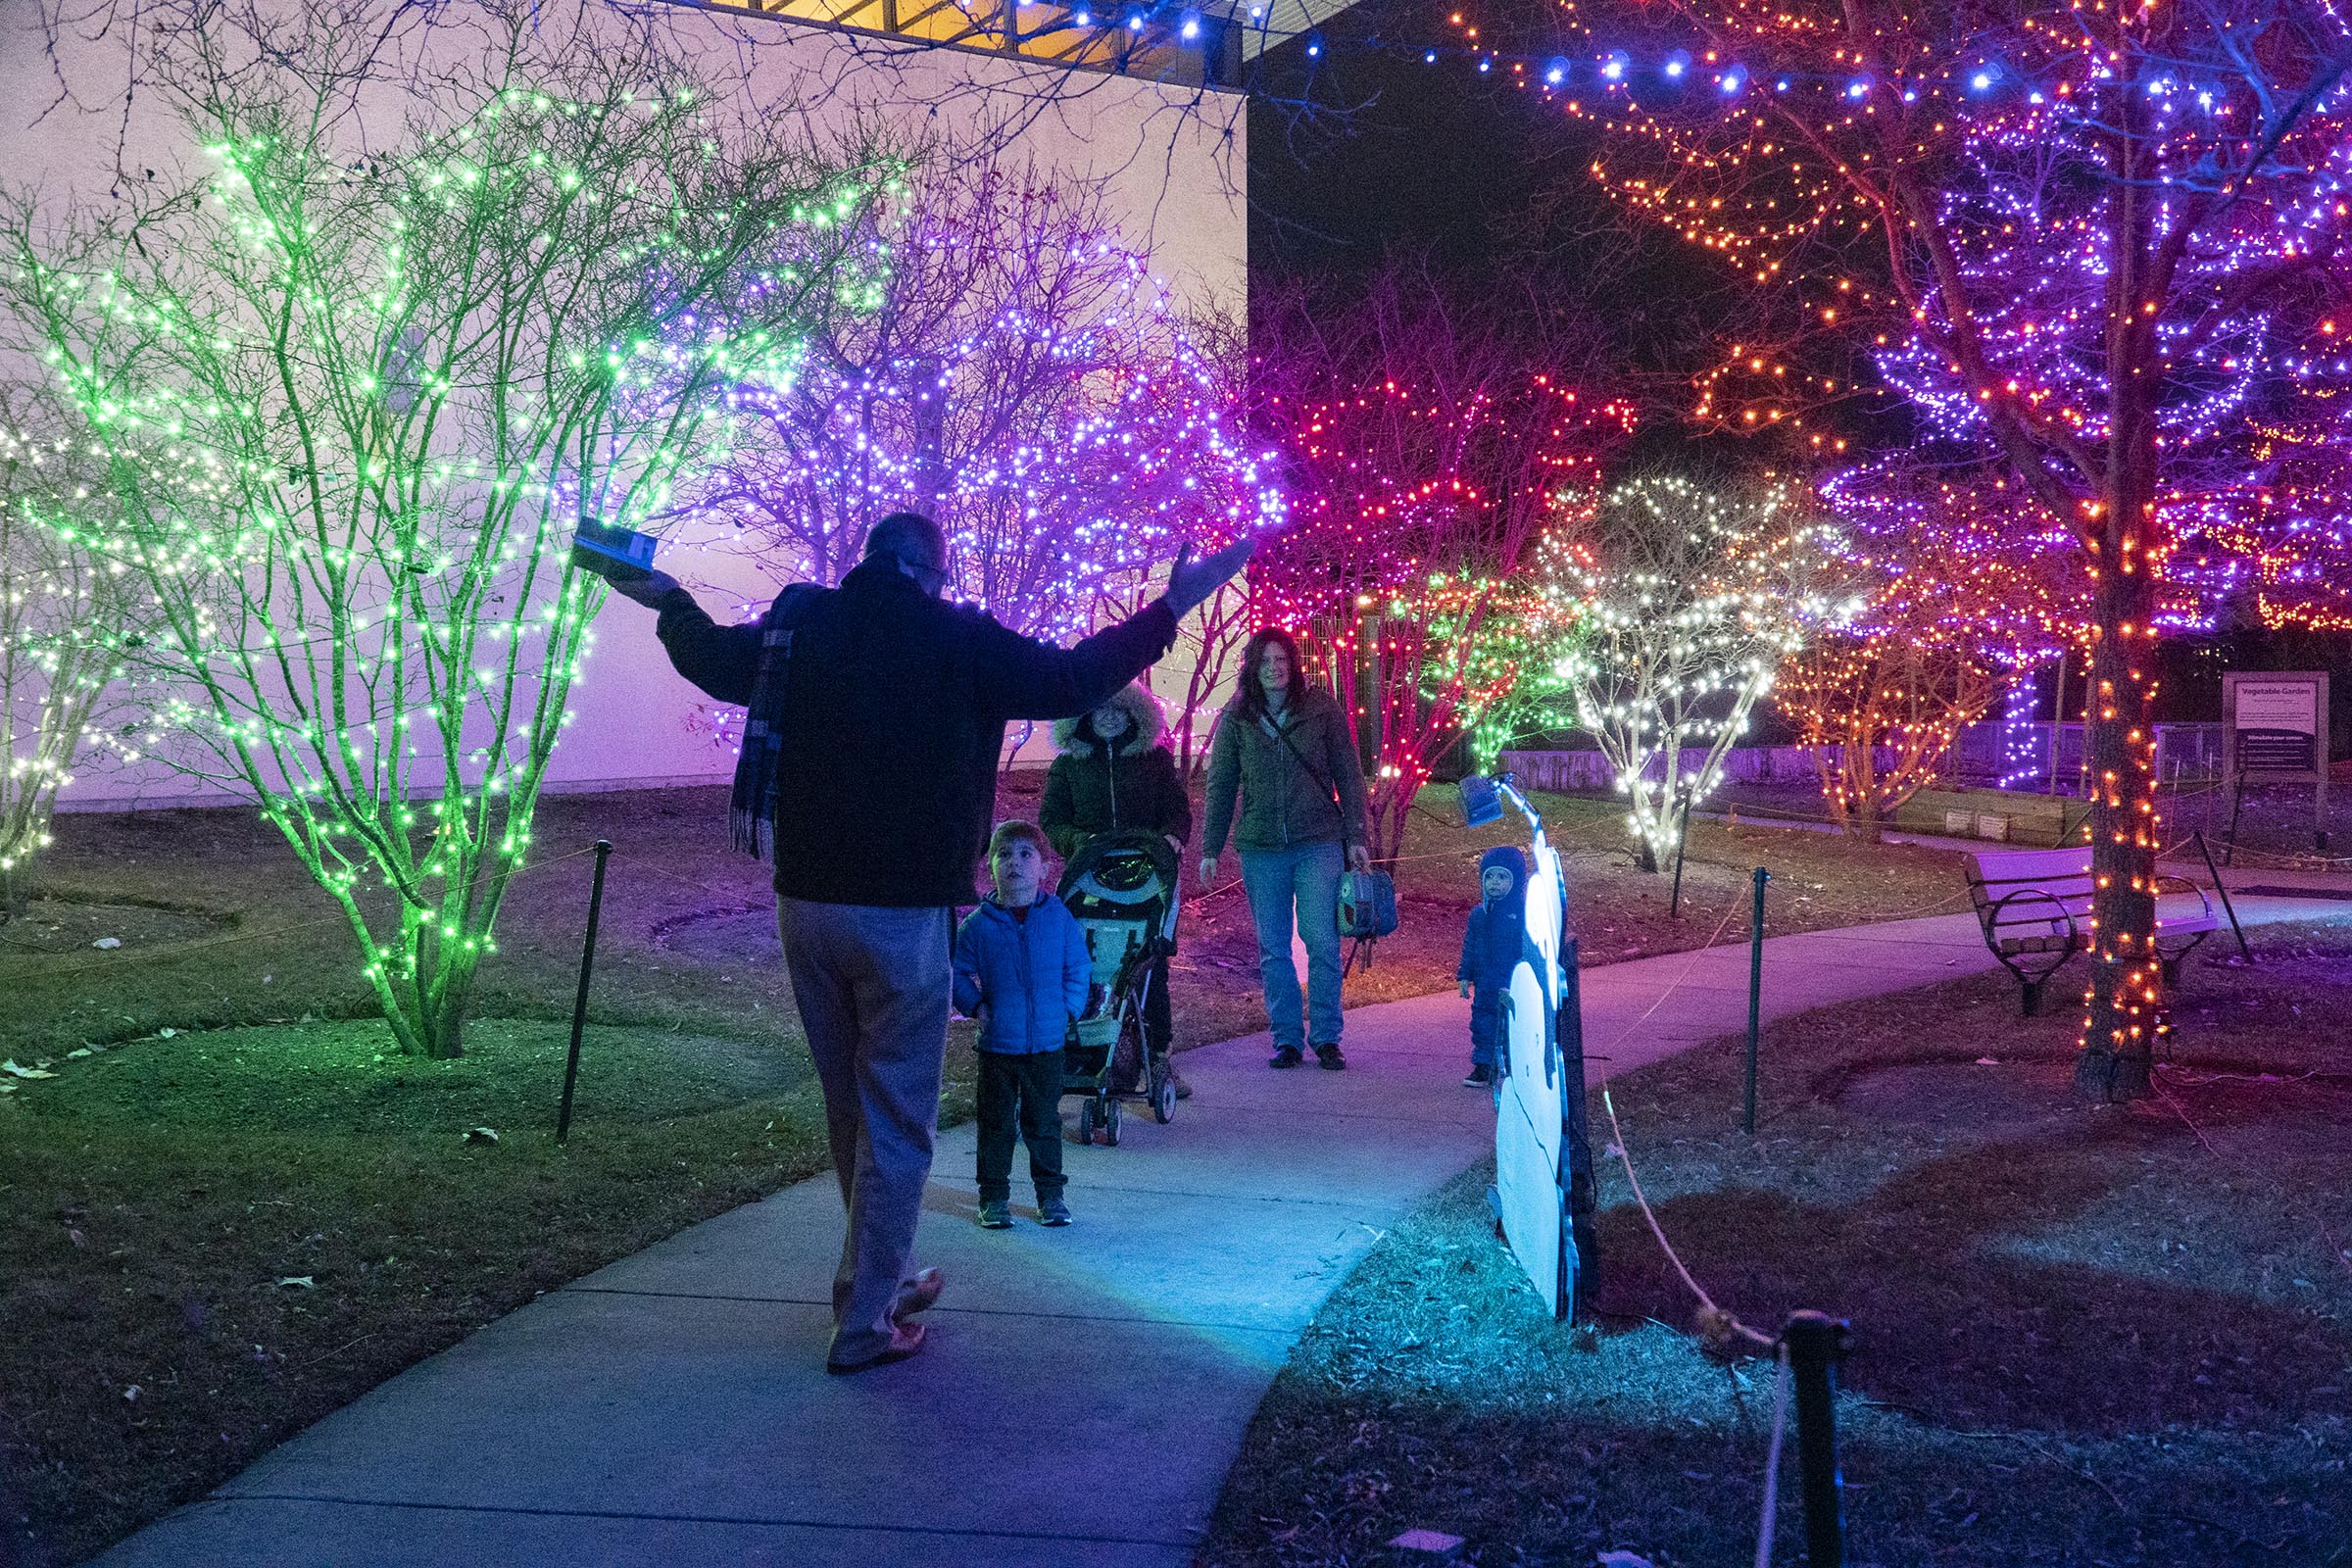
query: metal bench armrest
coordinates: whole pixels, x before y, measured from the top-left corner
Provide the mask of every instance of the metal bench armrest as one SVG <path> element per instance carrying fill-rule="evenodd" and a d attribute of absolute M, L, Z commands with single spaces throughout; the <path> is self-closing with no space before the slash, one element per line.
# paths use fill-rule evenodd
<path fill-rule="evenodd" d="M 2213 904 L 2204 887 L 2185 877 L 2161 875 L 2156 878 L 2156 891 L 2159 897 L 2169 894 L 2192 892 L 2199 898 L 2203 917 L 2210 922 L 2213 917 Z"/>
<path fill-rule="evenodd" d="M 2065 964 L 2080 944 L 2080 930 L 2072 913 L 2061 900 L 2041 888 L 2016 888 L 1996 900 L 1984 911 L 1983 924 L 1986 943 L 1996 959 L 2032 991 Z M 2050 904 L 2058 910 L 2057 917 L 2049 922 L 2055 929 L 2062 921 L 2067 939 L 2045 967 L 2036 974 L 2002 951 L 1997 919 L 2013 901 L 2038 899 Z"/>

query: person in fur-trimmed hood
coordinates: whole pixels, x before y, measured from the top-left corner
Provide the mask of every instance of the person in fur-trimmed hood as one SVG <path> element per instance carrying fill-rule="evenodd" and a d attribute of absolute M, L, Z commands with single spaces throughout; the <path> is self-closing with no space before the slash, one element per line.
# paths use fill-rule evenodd
<path fill-rule="evenodd" d="M 1136 681 L 1085 715 L 1055 721 L 1053 732 L 1058 755 L 1048 771 L 1039 823 L 1055 853 L 1066 859 L 1091 838 L 1108 832 L 1147 828 L 1167 839 L 1181 853 L 1194 825 L 1190 802 L 1166 739 L 1166 722 L 1161 705 L 1144 684 Z"/>
<path fill-rule="evenodd" d="M 1180 862 L 1194 823 L 1186 788 L 1166 740 L 1166 722 L 1161 704 L 1140 680 L 1084 715 L 1055 721 L 1053 733 L 1058 753 L 1048 773 L 1038 820 L 1054 852 L 1066 860 L 1099 834 L 1147 829 L 1167 839 Z M 1144 1019 L 1148 1048 L 1157 1055 L 1168 1053 L 1172 1035 L 1167 960 L 1163 956 L 1151 970 Z M 1179 1098 L 1189 1098 L 1189 1086 L 1175 1078 Z"/>

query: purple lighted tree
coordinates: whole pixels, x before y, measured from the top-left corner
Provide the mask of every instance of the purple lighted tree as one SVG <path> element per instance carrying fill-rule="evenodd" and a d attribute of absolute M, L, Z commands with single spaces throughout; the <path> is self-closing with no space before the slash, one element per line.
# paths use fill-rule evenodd
<path fill-rule="evenodd" d="M 2156 848 L 2152 642 L 2165 613 L 2160 581 L 2212 598 L 2243 590 L 2266 616 L 2342 625 L 2352 618 L 2352 580 L 2327 564 L 2345 551 L 2344 300 L 2352 297 L 2346 184 L 2352 176 L 2352 35 L 2340 11 L 2316 0 L 2207 0 L 2110 9 L 2029 0 L 1959 9 L 1914 0 L 1665 2 L 1642 39 L 1596 39 L 1602 62 L 1549 88 L 1570 112 L 1624 133 L 1592 170 L 1632 210 L 1673 226 L 1752 279 L 1781 328 L 1749 335 L 1706 380 L 1699 412 L 1741 428 L 1793 427 L 1856 381 L 1822 369 L 1822 333 L 1862 347 L 1951 451 L 1998 462 L 2020 497 L 2013 526 L 2034 535 L 2055 519 L 2089 578 L 2094 953 L 2078 1082 L 2094 1099 L 2144 1095 L 2163 997 L 2153 942 Z"/>
<path fill-rule="evenodd" d="M 1178 304 L 1152 279 L 1145 257 L 1121 243 L 1096 191 L 1049 184 L 1037 171 L 971 149 L 942 148 L 912 166 L 897 208 L 874 221 L 868 282 L 809 340 L 790 376 L 744 382 L 731 397 L 752 417 L 734 447 L 680 495 L 685 510 L 723 514 L 743 527 L 746 547 L 778 576 L 831 584 L 855 564 L 866 526 L 894 509 L 934 514 L 952 535 L 956 590 L 1019 631 L 1061 637 L 1089 629 L 1109 598 L 1129 593 L 1181 543 L 1227 535 L 1280 515 L 1238 420 L 1231 374 L 1196 344 Z"/>

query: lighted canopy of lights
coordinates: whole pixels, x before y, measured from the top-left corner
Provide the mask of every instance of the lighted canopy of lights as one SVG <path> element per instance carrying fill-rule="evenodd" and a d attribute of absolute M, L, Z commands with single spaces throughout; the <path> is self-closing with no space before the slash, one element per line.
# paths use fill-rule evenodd
<path fill-rule="evenodd" d="M 2107 435 L 2105 290 L 2117 186 L 2106 178 L 2119 101 L 2128 104 L 2162 234 L 2199 188 L 2200 171 L 2226 170 L 2296 84 L 2263 78 L 2278 52 L 2236 47 L 2276 20 L 2276 5 L 2247 3 L 2224 12 L 2205 50 L 2126 49 L 2070 4 L 1961 36 L 1892 13 L 1858 46 L 1845 12 L 1758 3 L 1674 7 L 1664 25 L 1686 28 L 1688 44 L 1652 37 L 1638 49 L 1610 46 L 1567 0 L 1558 13 L 1592 52 L 1544 59 L 1487 47 L 1460 12 L 1452 18 L 1466 48 L 1423 51 L 1430 63 L 1464 56 L 1647 152 L 1594 158 L 1590 172 L 1619 199 L 1788 299 L 1788 314 L 1818 333 L 1862 331 L 1876 363 L 1876 385 L 1825 373 L 1793 345 L 1737 345 L 1699 380 L 1694 416 L 1742 427 L 1807 426 L 1816 450 L 1842 450 L 1817 415 L 1847 396 L 1900 397 L 1925 419 L 1928 440 L 1991 446 L 1990 418 L 2030 419 L 2056 446 L 2092 447 Z M 2163 376 L 2157 514 L 2145 557 L 2179 588 L 2167 620 L 2190 625 L 2231 597 L 2250 601 L 2267 622 L 2352 626 L 2352 261 L 2344 241 L 2352 193 L 2352 81 L 2326 69 L 2328 40 L 2352 53 L 2343 20 L 2315 11 L 2300 61 L 2315 68 L 2313 94 L 2244 196 L 2192 228 L 2167 298 L 2149 303 Z M 1947 244 L 1957 302 L 1932 266 L 1910 295 L 1841 257 L 1854 241 L 1876 248 L 1896 191 L 1873 164 L 1933 166 L 1935 212 L 1907 224 Z M 1983 353 L 1983 364 L 1955 364 L 1956 339 Z"/>

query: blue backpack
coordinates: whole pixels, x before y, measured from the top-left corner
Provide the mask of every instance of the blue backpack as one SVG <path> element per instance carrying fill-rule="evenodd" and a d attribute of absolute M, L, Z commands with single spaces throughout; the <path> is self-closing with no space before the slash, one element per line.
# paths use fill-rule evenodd
<path fill-rule="evenodd" d="M 1394 880 L 1388 871 L 1348 871 L 1342 876 L 1338 905 L 1338 924 L 1341 937 L 1368 943 L 1396 932 L 1399 921 Z"/>

